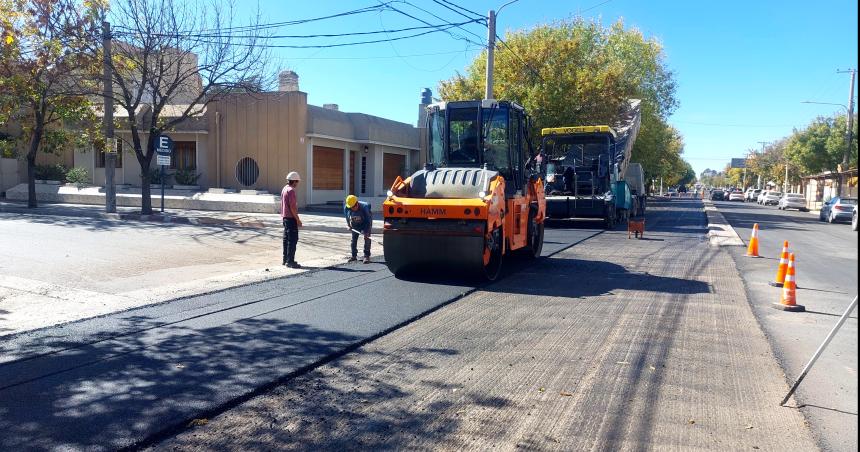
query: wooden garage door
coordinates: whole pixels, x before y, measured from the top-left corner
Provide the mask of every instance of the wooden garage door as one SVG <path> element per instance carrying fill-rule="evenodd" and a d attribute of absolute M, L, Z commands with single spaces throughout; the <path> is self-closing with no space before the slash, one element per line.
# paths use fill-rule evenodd
<path fill-rule="evenodd" d="M 344 170 L 343 163 L 343 150 L 318 146 L 313 146 L 313 189 L 318 190 L 343 190 L 343 185 Z"/>
<path fill-rule="evenodd" d="M 406 159 L 406 155 L 385 153 L 383 155 L 383 190 L 388 190 L 392 185 L 397 176 L 402 176 L 405 171 Z"/>

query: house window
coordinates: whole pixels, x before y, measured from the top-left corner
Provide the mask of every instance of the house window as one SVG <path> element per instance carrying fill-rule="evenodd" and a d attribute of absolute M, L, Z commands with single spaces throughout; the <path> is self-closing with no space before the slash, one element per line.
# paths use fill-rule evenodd
<path fill-rule="evenodd" d="M 117 154 L 115 168 L 122 168 L 123 145 L 123 141 L 119 139 L 116 139 L 116 144 Z M 106 156 L 104 151 L 96 151 L 96 168 L 106 168 Z"/>
<path fill-rule="evenodd" d="M 174 149 L 172 155 L 170 169 L 187 170 L 196 170 L 196 141 L 174 141 Z"/>

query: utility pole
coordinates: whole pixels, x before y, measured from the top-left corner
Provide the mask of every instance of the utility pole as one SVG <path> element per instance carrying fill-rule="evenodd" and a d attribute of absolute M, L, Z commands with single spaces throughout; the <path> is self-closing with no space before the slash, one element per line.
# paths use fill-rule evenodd
<path fill-rule="evenodd" d="M 110 60 L 111 62 L 111 34 L 109 21 L 102 21 L 103 31 L 103 51 L 104 55 L 103 68 L 103 87 L 104 109 L 103 123 L 105 142 L 105 211 L 108 213 L 116 213 L 116 206 L 115 173 L 117 154 L 116 143 L 114 137 L 113 112 L 114 114 L 113 101 L 112 74 Z"/>
<path fill-rule="evenodd" d="M 488 31 L 487 48 L 488 52 L 487 57 L 486 76 L 485 95 L 485 99 L 494 99 L 493 88 L 494 54 L 496 31 L 496 21 L 498 13 L 507 6 L 518 1 L 519 0 L 510 0 L 501 6 L 496 10 L 489 10 L 487 20 Z"/>
<path fill-rule="evenodd" d="M 765 146 L 770 143 L 765 141 L 764 141 L 760 141 L 757 143 L 761 144 L 762 149 L 761 154 L 763 155 L 765 151 Z M 757 176 L 758 177 L 757 182 L 757 189 L 761 189 L 761 173 L 758 173 Z"/>
<path fill-rule="evenodd" d="M 856 73 L 856 69 L 849 69 L 842 71 L 837 71 L 837 73 L 850 73 L 851 75 L 849 91 L 849 98 L 847 112 L 847 120 L 846 147 L 843 155 L 842 166 L 842 172 L 849 170 L 849 165 L 852 142 L 853 134 L 853 108 L 854 86 Z M 838 192 L 840 197 L 844 180 L 844 176 L 840 173 Z"/>
<path fill-rule="evenodd" d="M 487 58 L 486 74 L 485 99 L 493 99 L 493 85 L 494 57 L 494 53 L 496 29 L 496 12 L 493 10 L 489 10 L 488 15 L 488 34 L 487 47 L 488 51 Z"/>

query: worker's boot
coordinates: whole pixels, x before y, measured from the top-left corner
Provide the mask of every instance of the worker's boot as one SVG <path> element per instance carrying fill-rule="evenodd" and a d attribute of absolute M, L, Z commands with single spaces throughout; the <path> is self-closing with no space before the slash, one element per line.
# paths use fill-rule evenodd
<path fill-rule="evenodd" d="M 367 264 L 371 263 L 371 261 L 370 256 L 365 256 L 362 263 Z"/>
<path fill-rule="evenodd" d="M 352 255 L 354 256 L 349 257 L 347 261 L 349 263 L 358 261 L 357 260 L 357 256 L 356 256 Z"/>

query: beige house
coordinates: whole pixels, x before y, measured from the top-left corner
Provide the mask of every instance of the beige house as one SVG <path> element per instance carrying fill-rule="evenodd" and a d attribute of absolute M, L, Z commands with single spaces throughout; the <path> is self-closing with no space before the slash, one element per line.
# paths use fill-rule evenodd
<path fill-rule="evenodd" d="M 169 172 L 181 170 L 199 173 L 198 190 L 221 189 L 236 191 L 249 190 L 279 194 L 288 172 L 297 170 L 304 178 L 299 191 L 299 205 L 341 202 L 348 193 L 370 197 L 383 196 L 397 176 L 409 174 L 420 166 L 419 129 L 411 125 L 361 113 L 340 112 L 334 103 L 320 107 L 307 104 L 307 94 L 298 90 L 298 76 L 287 71 L 281 74 L 279 91 L 264 93 L 241 93 L 225 95 L 210 103 L 199 116 L 184 122 L 167 134 L 175 143 Z M 115 183 L 133 187 L 140 185 L 140 168 L 131 147 L 130 131 L 120 129 L 115 132 L 119 142 Z M 57 159 L 70 166 L 87 168 L 94 185 L 105 185 L 104 153 L 83 149 Z M 184 109 L 185 105 L 171 105 L 166 108 L 166 116 L 175 116 Z M 25 181 L 24 173 L 20 174 L 21 183 Z"/>

